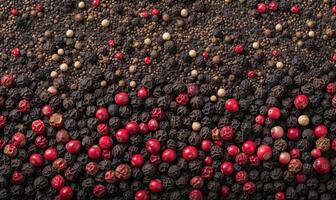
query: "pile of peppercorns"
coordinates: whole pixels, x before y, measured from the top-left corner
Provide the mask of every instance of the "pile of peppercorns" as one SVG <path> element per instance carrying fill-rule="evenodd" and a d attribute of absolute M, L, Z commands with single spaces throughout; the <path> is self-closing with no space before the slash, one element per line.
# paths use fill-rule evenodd
<path fill-rule="evenodd" d="M 0 15 L 0 115 L 0 199 L 41 199 L 64 200 L 79 199 L 154 200 L 158 199 L 177 200 L 230 199 L 322 200 L 336 199 L 336 107 L 335 38 L 336 2 L 332 0 L 314 1 L 269 1 L 243 0 L 205 1 L 201 0 L 127 1 L 119 3 L 102 0 L 78 1 L 73 0 L 43 1 L 29 1 L 0 3 L 0 10 L 8 10 Z"/>

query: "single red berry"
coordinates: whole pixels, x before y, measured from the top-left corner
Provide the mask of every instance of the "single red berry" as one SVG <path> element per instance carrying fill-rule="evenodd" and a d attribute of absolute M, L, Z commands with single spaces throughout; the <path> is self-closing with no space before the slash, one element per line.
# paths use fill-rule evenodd
<path fill-rule="evenodd" d="M 336 62 L 336 54 L 335 52 L 332 56 L 332 61 Z"/>
<path fill-rule="evenodd" d="M 333 83 L 328 83 L 326 87 L 326 89 L 327 93 L 332 94 L 334 94 L 336 91 L 336 82 L 331 82 Z"/>
<path fill-rule="evenodd" d="M 330 172 L 331 168 L 329 160 L 324 157 L 320 157 L 316 159 L 313 164 L 313 167 L 316 172 L 320 174 L 325 174 Z"/>
<path fill-rule="evenodd" d="M 225 175 L 229 175 L 228 176 L 232 174 L 234 171 L 234 167 L 232 163 L 227 161 L 225 162 L 223 162 L 220 167 L 221 172 Z"/>
<path fill-rule="evenodd" d="M 230 188 L 226 185 L 225 185 L 221 186 L 221 188 L 220 193 L 221 197 L 227 197 L 230 193 Z"/>
<path fill-rule="evenodd" d="M 96 118 L 100 121 L 105 121 L 109 118 L 109 114 L 107 109 L 104 107 L 99 108 L 96 112 Z"/>
<path fill-rule="evenodd" d="M 325 137 L 328 133 L 328 128 L 324 125 L 321 124 L 321 125 L 316 126 L 314 129 L 314 133 L 317 138 Z"/>
<path fill-rule="evenodd" d="M 267 145 L 261 145 L 258 147 L 257 154 L 258 158 L 261 160 L 269 160 L 272 156 L 272 151 L 271 147 L 270 147 Z"/>
<path fill-rule="evenodd" d="M 138 123 L 135 121 L 129 121 L 131 122 L 127 122 L 126 126 L 125 124 L 125 129 L 130 133 L 128 134 L 133 135 L 139 132 L 139 128 L 140 130 Z"/>
<path fill-rule="evenodd" d="M 163 119 L 165 114 L 162 108 L 153 108 L 152 112 L 151 113 L 152 118 L 157 120 L 161 120 Z"/>
<path fill-rule="evenodd" d="M 159 124 L 157 120 L 156 119 L 152 119 L 150 120 L 149 120 L 148 124 L 148 128 L 150 131 L 154 131 L 158 129 L 159 128 Z"/>
<path fill-rule="evenodd" d="M 92 7 L 95 8 L 99 6 L 100 4 L 100 0 L 92 0 L 91 3 Z"/>
<path fill-rule="evenodd" d="M 227 141 L 233 139 L 235 135 L 235 130 L 230 126 L 224 126 L 222 129 L 221 127 L 220 134 L 223 140 Z"/>
<path fill-rule="evenodd" d="M 70 137 L 69 132 L 64 129 L 60 129 L 62 130 L 57 131 L 56 136 L 56 141 L 59 143 L 67 143 L 70 139 Z"/>
<path fill-rule="evenodd" d="M 11 51 L 11 56 L 15 58 L 19 57 L 20 55 L 20 49 L 18 48 L 13 48 Z"/>
<path fill-rule="evenodd" d="M 265 117 L 262 115 L 260 114 L 256 116 L 255 119 L 255 123 L 261 125 L 263 125 L 265 122 Z"/>
<path fill-rule="evenodd" d="M 294 148 L 290 150 L 291 159 L 299 159 L 301 155 L 300 150 L 298 148 Z"/>
<path fill-rule="evenodd" d="M 301 136 L 301 133 L 299 129 L 297 128 L 289 128 L 287 131 L 287 138 L 290 140 L 294 141 L 298 140 Z"/>
<path fill-rule="evenodd" d="M 306 175 L 302 173 L 299 173 L 295 175 L 295 179 L 296 183 L 301 184 L 305 183 L 306 179 Z"/>
<path fill-rule="evenodd" d="M 283 137 L 284 133 L 284 131 L 282 127 L 280 126 L 276 126 L 272 128 L 271 131 L 271 135 L 273 139 L 278 139 L 282 137 Z"/>
<path fill-rule="evenodd" d="M 30 110 L 30 102 L 28 100 L 24 99 L 20 100 L 20 101 L 18 105 L 18 110 L 19 108 L 20 112 L 24 113 L 28 113 Z"/>
<path fill-rule="evenodd" d="M 85 169 L 86 173 L 91 176 L 95 176 L 98 172 L 99 171 L 99 167 L 97 163 L 93 162 L 90 162 L 86 164 Z"/>
<path fill-rule="evenodd" d="M 103 124 L 98 124 L 97 128 L 97 132 L 101 134 L 101 135 L 105 135 L 109 134 L 110 130 L 110 129 L 107 124 L 105 124 L 101 123 Z"/>
<path fill-rule="evenodd" d="M 206 156 L 204 159 L 204 164 L 208 166 L 211 166 L 213 162 L 213 160 L 211 156 Z"/>
<path fill-rule="evenodd" d="M 239 146 L 233 145 L 229 145 L 231 146 L 227 147 L 227 151 L 230 156 L 236 156 L 239 152 L 240 154 L 240 151 L 238 147 Z"/>
<path fill-rule="evenodd" d="M 119 142 L 125 143 L 126 142 L 129 140 L 129 132 L 125 129 L 120 129 L 116 131 L 114 137 L 115 135 L 116 140 Z"/>
<path fill-rule="evenodd" d="M 254 70 L 248 70 L 247 72 L 247 76 L 249 79 L 253 79 L 257 74 Z"/>
<path fill-rule="evenodd" d="M 206 180 L 208 180 L 212 179 L 214 172 L 214 168 L 211 166 L 204 166 L 201 171 L 201 177 Z"/>
<path fill-rule="evenodd" d="M 274 1 L 271 1 L 268 5 L 268 9 L 271 11 L 276 11 L 278 7 L 278 3 Z"/>
<path fill-rule="evenodd" d="M 163 184 L 161 180 L 159 179 L 152 179 L 149 183 L 149 190 L 154 193 L 159 193 L 163 191 Z"/>
<path fill-rule="evenodd" d="M 157 139 L 149 139 L 146 143 L 146 149 L 149 153 L 154 154 L 158 154 L 160 152 L 161 144 Z"/>
<path fill-rule="evenodd" d="M 106 188 L 104 185 L 100 184 L 99 184 L 95 186 L 94 185 L 93 192 L 94 196 L 98 198 L 102 198 L 105 197 L 106 193 L 107 193 Z"/>
<path fill-rule="evenodd" d="M 139 168 L 143 166 L 144 162 L 144 158 L 142 154 L 134 154 L 131 158 L 131 165 L 134 167 Z"/>
<path fill-rule="evenodd" d="M 316 148 L 311 151 L 311 156 L 315 158 L 321 157 L 322 155 L 322 153 L 320 149 Z"/>
<path fill-rule="evenodd" d="M 161 159 L 162 157 L 162 161 L 169 163 L 171 163 L 175 161 L 177 156 L 175 150 L 171 149 L 166 149 L 162 152 Z"/>
<path fill-rule="evenodd" d="M 38 135 L 40 135 L 44 133 L 45 129 L 45 125 L 43 121 L 41 120 L 36 120 L 32 122 L 31 127 L 32 131 Z"/>
<path fill-rule="evenodd" d="M 40 135 L 36 137 L 35 140 L 35 145 L 42 149 L 43 149 L 47 148 L 48 144 L 48 139 L 45 137 L 41 135 Z"/>
<path fill-rule="evenodd" d="M 244 45 L 242 44 L 236 44 L 234 47 L 234 52 L 237 54 L 243 54 L 244 52 Z"/>
<path fill-rule="evenodd" d="M 156 16 L 160 15 L 160 11 L 157 9 L 153 9 L 151 13 L 153 14 L 151 15 L 156 15 Z"/>
<path fill-rule="evenodd" d="M 73 198 L 74 194 L 72 187 L 68 186 L 64 186 L 64 187 L 60 189 L 59 194 L 59 195 L 61 199 L 62 200 L 71 200 Z"/>
<path fill-rule="evenodd" d="M 279 56 L 280 54 L 279 50 L 275 49 L 274 48 L 271 52 L 272 56 L 275 57 Z"/>
<path fill-rule="evenodd" d="M 191 200 L 203 200 L 203 195 L 201 191 L 196 189 L 192 189 L 194 190 L 191 190 L 188 196 L 188 199 Z"/>
<path fill-rule="evenodd" d="M 309 100 L 307 96 L 305 95 L 299 95 L 297 96 L 296 96 L 294 100 L 294 104 L 297 109 L 302 109 L 306 108 L 309 102 Z"/>
<path fill-rule="evenodd" d="M 148 191 L 144 190 L 140 189 L 142 190 L 138 190 L 135 194 L 135 200 L 150 200 L 150 195 Z"/>
<path fill-rule="evenodd" d="M 242 151 L 247 154 L 251 155 L 252 154 L 256 151 L 256 146 L 255 142 L 254 142 L 250 140 L 245 142 L 244 142 L 242 146 Z"/>
<path fill-rule="evenodd" d="M 294 14 L 298 14 L 300 11 L 297 5 L 293 5 L 291 8 L 291 12 Z"/>
<path fill-rule="evenodd" d="M 333 14 L 336 14 L 336 5 L 334 5 L 331 10 Z"/>
<path fill-rule="evenodd" d="M 148 56 L 144 58 L 144 62 L 146 65 L 150 65 L 152 61 L 151 59 L 152 58 Z"/>
<path fill-rule="evenodd" d="M 275 107 L 271 107 L 268 111 L 268 117 L 273 120 L 276 120 L 280 118 L 281 116 L 281 112 L 279 108 Z"/>
<path fill-rule="evenodd" d="M 114 40 L 110 39 L 109 41 L 108 39 L 108 46 L 112 48 L 115 47 L 116 44 Z"/>
<path fill-rule="evenodd" d="M 41 114 L 48 117 L 52 115 L 53 111 L 52 107 L 49 105 L 44 105 L 41 110 Z"/>
<path fill-rule="evenodd" d="M 118 60 L 124 59 L 123 58 L 123 53 L 119 52 L 118 52 L 114 54 L 114 58 Z"/>
<path fill-rule="evenodd" d="M 236 182 L 241 184 L 242 183 L 246 183 L 244 182 L 248 181 L 248 176 L 247 172 L 243 171 L 239 171 L 239 173 L 238 171 L 235 177 L 235 180 Z"/>
<path fill-rule="evenodd" d="M 154 165 L 154 166 L 158 165 L 161 161 L 160 155 L 157 155 L 151 154 L 149 160 L 150 164 Z"/>
<path fill-rule="evenodd" d="M 225 104 L 226 111 L 227 110 L 230 112 L 237 112 L 239 109 L 239 104 L 237 100 L 233 98 L 232 99 L 228 99 Z"/>
<path fill-rule="evenodd" d="M 38 12 L 42 12 L 43 10 L 43 6 L 42 8 L 41 4 L 36 4 L 35 7 L 35 11 Z"/>
<path fill-rule="evenodd" d="M 51 180 L 51 184 L 54 189 L 59 190 L 64 187 L 65 183 L 65 178 L 64 180 L 63 176 L 59 175 L 55 175 Z"/>
<path fill-rule="evenodd" d="M 199 91 L 199 87 L 195 84 L 188 84 L 187 87 L 187 92 L 190 97 L 195 96 L 197 95 Z"/>
<path fill-rule="evenodd" d="M 206 152 L 210 151 L 212 146 L 212 144 L 211 140 L 203 140 L 201 144 L 201 149 Z M 335 141 L 335 145 L 336 147 L 336 143 Z"/>
<path fill-rule="evenodd" d="M 190 181 L 190 186 L 191 184 L 192 188 L 196 188 L 198 189 L 203 187 L 204 185 L 204 179 L 200 176 L 194 176 Z"/>
<path fill-rule="evenodd" d="M 15 145 L 18 148 L 23 147 L 26 143 L 26 137 L 23 133 L 19 132 L 17 132 L 12 136 L 11 140 L 11 144 Z"/>
<path fill-rule="evenodd" d="M 283 192 L 277 192 L 275 195 L 275 200 L 285 200 L 285 193 Z"/>
<path fill-rule="evenodd" d="M 14 79 L 12 75 L 10 74 L 6 74 L 2 76 L 1 79 L 1 85 L 2 85 L 7 88 L 8 88 L 12 87 L 14 83 Z"/>
<path fill-rule="evenodd" d="M 290 154 L 287 152 L 282 152 L 279 156 L 278 161 L 281 165 L 285 165 L 289 163 L 291 158 Z"/>
<path fill-rule="evenodd" d="M 50 116 L 49 121 L 49 123 L 50 125 L 58 128 L 62 126 L 64 122 L 64 118 L 62 114 L 60 113 L 54 113 Z"/>
<path fill-rule="evenodd" d="M 14 8 L 10 10 L 11 15 L 16 16 L 18 15 L 18 10 Z"/>
<path fill-rule="evenodd" d="M 148 125 L 145 123 L 140 123 L 139 125 L 139 129 L 140 133 L 144 134 L 148 133 L 149 129 L 148 130 Z"/>
<path fill-rule="evenodd" d="M 254 183 L 250 181 L 248 182 L 247 182 L 243 185 L 243 189 L 244 193 L 249 194 L 254 194 L 256 191 L 256 187 Z"/>
<path fill-rule="evenodd" d="M 57 159 L 58 155 L 58 152 L 56 148 L 51 148 L 53 147 L 46 149 L 44 153 L 44 158 L 49 161 L 55 161 L 53 160 Z"/>
<path fill-rule="evenodd" d="M 145 18 L 149 18 L 150 17 L 150 13 L 149 13 L 145 10 L 140 13 L 140 17 Z"/>
<path fill-rule="evenodd" d="M 97 145 L 93 145 L 95 146 L 90 147 L 88 151 L 88 154 L 89 158 L 96 160 L 100 158 L 101 156 L 101 148 Z"/>
<path fill-rule="evenodd" d="M 235 158 L 235 161 L 238 165 L 243 166 L 247 164 L 248 163 L 248 159 L 249 159 L 248 155 L 242 152 L 242 153 L 237 154 Z"/>
<path fill-rule="evenodd" d="M 25 177 L 22 173 L 18 171 L 14 171 L 11 177 L 11 181 L 12 183 L 17 185 L 21 184 L 25 181 Z"/>
<path fill-rule="evenodd" d="M 181 93 L 176 97 L 176 101 L 178 105 L 187 105 L 189 102 L 189 97 L 187 93 Z"/>
<path fill-rule="evenodd" d="M 202 54 L 202 57 L 205 59 L 209 59 L 209 53 L 206 51 L 205 50 Z"/>
<path fill-rule="evenodd" d="M 31 165 L 32 164 L 35 168 L 36 167 L 42 166 L 44 162 L 43 157 L 39 154 L 35 153 L 33 154 L 29 157 L 29 161 Z"/>
<path fill-rule="evenodd" d="M 7 124 L 7 119 L 4 115 L 0 115 L 0 128 L 4 128 Z"/>
<path fill-rule="evenodd" d="M 147 88 L 143 87 L 142 87 L 138 90 L 137 95 L 140 99 L 146 99 L 147 98 L 149 94 L 149 90 Z"/>
<path fill-rule="evenodd" d="M 73 154 L 77 154 L 81 149 L 81 144 L 80 140 L 73 140 L 69 141 L 66 145 L 66 149 L 69 153 Z"/>
<path fill-rule="evenodd" d="M 99 139 L 98 144 L 102 149 L 111 149 L 113 142 L 112 143 L 112 138 L 109 136 L 103 136 Z"/>
<path fill-rule="evenodd" d="M 267 7 L 265 3 L 259 3 L 257 6 L 257 12 L 261 14 L 265 13 L 267 9 Z"/>
<path fill-rule="evenodd" d="M 182 154 L 183 158 L 189 161 L 195 160 L 198 156 L 198 152 L 196 147 L 192 146 L 187 146 L 182 150 Z"/>
<path fill-rule="evenodd" d="M 124 92 L 120 92 L 117 94 L 116 95 L 114 99 L 117 105 L 122 106 L 127 105 L 129 102 L 129 97 L 128 93 Z"/>

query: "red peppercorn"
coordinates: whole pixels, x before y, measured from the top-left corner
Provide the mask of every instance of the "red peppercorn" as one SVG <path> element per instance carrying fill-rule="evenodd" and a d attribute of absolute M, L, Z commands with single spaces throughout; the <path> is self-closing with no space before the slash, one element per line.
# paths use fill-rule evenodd
<path fill-rule="evenodd" d="M 191 191 L 190 192 L 188 196 L 189 200 L 203 200 L 203 195 L 201 191 L 196 189 L 194 189 Z"/>
<path fill-rule="evenodd" d="M 18 10 L 14 8 L 10 10 L 11 15 L 16 16 L 18 15 Z"/>
<path fill-rule="evenodd" d="M 298 148 L 294 148 L 290 150 L 291 159 L 296 159 L 300 158 L 301 154 L 299 149 Z"/>
<path fill-rule="evenodd" d="M 99 139 L 98 143 L 99 147 L 101 147 L 103 149 L 111 149 L 112 145 L 112 138 L 109 136 L 103 136 Z"/>
<path fill-rule="evenodd" d="M 204 183 L 204 181 L 202 177 L 200 176 L 194 176 L 190 181 L 190 185 L 194 188 L 198 189 L 203 187 Z"/>
<path fill-rule="evenodd" d="M 150 200 L 150 193 L 149 195 L 148 191 L 144 190 L 140 189 L 142 190 L 138 190 L 135 194 L 135 200 Z"/>
<path fill-rule="evenodd" d="M 238 165 L 242 166 L 247 164 L 248 162 L 248 155 L 244 153 L 240 153 L 235 157 L 235 161 Z"/>
<path fill-rule="evenodd" d="M 295 179 L 296 183 L 301 184 L 305 182 L 306 180 L 306 175 L 302 173 L 299 173 L 295 175 Z"/>
<path fill-rule="evenodd" d="M 175 150 L 171 149 L 165 149 L 162 153 L 161 155 L 162 161 L 169 163 L 171 163 L 175 161 L 177 156 Z"/>
<path fill-rule="evenodd" d="M 291 8 L 291 12 L 294 14 L 298 14 L 300 12 L 298 6 L 297 5 L 293 5 Z"/>
<path fill-rule="evenodd" d="M 297 128 L 289 128 L 287 131 L 287 138 L 290 140 L 294 141 L 298 140 L 301 136 L 301 133 L 299 129 Z"/>
<path fill-rule="evenodd" d="M 68 165 L 67 166 L 67 161 L 63 158 L 57 158 L 54 162 L 53 160 L 52 166 L 55 172 L 56 171 L 58 173 L 60 173 L 66 170 Z"/>
<path fill-rule="evenodd" d="M 110 130 L 110 129 L 107 124 L 98 124 L 97 128 L 97 132 L 101 134 L 101 135 L 105 135 L 109 134 Z"/>
<path fill-rule="evenodd" d="M 202 57 L 205 59 L 209 59 L 209 53 L 206 51 L 205 50 L 202 54 Z"/>
<path fill-rule="evenodd" d="M 149 129 L 148 130 L 148 125 L 145 123 L 140 123 L 139 125 L 139 129 L 140 133 L 144 134 L 148 133 Z"/>
<path fill-rule="evenodd" d="M 285 193 L 283 192 L 277 192 L 275 195 L 275 200 L 285 200 Z"/>
<path fill-rule="evenodd" d="M 150 131 L 154 131 L 158 129 L 159 128 L 159 124 L 157 120 L 156 119 L 152 119 L 150 120 L 149 120 L 148 124 L 148 128 Z"/>
<path fill-rule="evenodd" d="M 81 147 L 81 142 L 78 140 L 73 140 L 69 141 L 66 145 L 66 149 L 69 153 L 73 154 L 77 154 L 80 151 Z"/>
<path fill-rule="evenodd" d="M 251 155 L 252 154 L 256 151 L 256 146 L 255 142 L 254 142 L 250 140 L 245 142 L 244 142 L 242 146 L 242 151 L 247 154 Z"/>
<path fill-rule="evenodd" d="M 27 113 L 30 111 L 30 102 L 27 100 L 23 99 L 22 101 L 21 99 L 18 105 L 18 108 L 20 112 Z"/>
<path fill-rule="evenodd" d="M 113 183 L 117 181 L 117 179 L 115 171 L 111 170 L 109 170 L 105 172 L 104 179 L 107 183 Z"/>
<path fill-rule="evenodd" d="M 143 166 L 144 162 L 144 158 L 142 154 L 134 154 L 131 159 L 131 164 L 134 168 L 135 167 L 139 168 Z"/>
<path fill-rule="evenodd" d="M 240 152 L 239 148 L 235 145 L 229 145 L 231 146 L 227 147 L 227 151 L 230 156 L 235 156 Z"/>
<path fill-rule="evenodd" d="M 106 191 L 106 187 L 104 185 L 100 184 L 96 185 L 93 189 L 93 193 L 95 197 L 99 198 L 103 198 L 106 194 L 107 193 Z"/>
<path fill-rule="evenodd" d="M 244 182 L 248 181 L 248 176 L 247 172 L 243 171 L 239 171 L 239 173 L 238 171 L 235 177 L 235 180 L 236 182 L 241 184 L 242 183 L 246 183 Z"/>
<path fill-rule="evenodd" d="M 207 152 L 211 150 L 212 144 L 211 140 L 203 140 L 201 144 L 201 148 L 203 152 L 204 151 Z M 336 147 L 336 143 L 335 141 L 335 145 Z"/>
<path fill-rule="evenodd" d="M 51 148 L 53 147 L 46 149 L 44 153 L 44 158 L 49 161 L 55 161 L 53 160 L 57 159 L 58 155 L 58 152 L 56 148 Z"/>
<path fill-rule="evenodd" d="M 152 118 L 158 120 L 162 120 L 164 117 L 164 112 L 162 108 L 154 108 L 151 113 Z"/>
<path fill-rule="evenodd" d="M 236 44 L 234 47 L 234 52 L 237 54 L 243 54 L 244 52 L 244 45 L 242 44 Z"/>
<path fill-rule="evenodd" d="M 100 4 L 100 0 L 92 0 L 91 3 L 92 7 L 95 8 L 99 6 Z"/>
<path fill-rule="evenodd" d="M 316 159 L 313 164 L 313 167 L 316 172 L 320 174 L 325 174 L 330 172 L 331 168 L 329 160 L 324 157 L 320 157 Z"/>
<path fill-rule="evenodd" d="M 336 62 L 336 54 L 335 52 L 332 56 L 332 61 Z"/>
<path fill-rule="evenodd" d="M 201 173 L 201 177 L 207 180 L 209 180 L 213 177 L 214 171 L 213 167 L 211 166 L 204 166 L 202 169 Z"/>
<path fill-rule="evenodd" d="M 152 57 L 146 57 L 144 58 L 144 62 L 146 65 L 150 65 L 152 61 L 151 58 Z"/>
<path fill-rule="evenodd" d="M 195 84 L 188 84 L 187 87 L 187 91 L 189 92 L 187 92 L 190 97 L 195 96 L 198 94 L 199 90 L 198 86 Z"/>
<path fill-rule="evenodd" d="M 131 176 L 132 171 L 130 166 L 126 164 L 121 164 L 117 166 L 115 170 L 116 177 L 120 180 L 124 181 L 129 179 Z"/>
<path fill-rule="evenodd" d="M 114 54 L 114 58 L 118 60 L 124 59 L 123 58 L 123 53 L 119 52 L 118 52 Z"/>
<path fill-rule="evenodd" d="M 35 11 L 38 12 L 42 12 L 43 8 L 42 8 L 41 4 L 36 4 L 35 7 Z"/>
<path fill-rule="evenodd" d="M 317 138 L 325 137 L 328 133 L 328 128 L 324 125 L 319 125 L 314 128 L 314 133 Z"/>
<path fill-rule="evenodd" d="M 326 89 L 327 93 L 332 94 L 334 94 L 336 91 L 336 82 L 332 82 L 332 83 L 327 84 Z"/>
<path fill-rule="evenodd" d="M 52 115 L 53 111 L 52 107 L 49 105 L 44 105 L 41 110 L 41 114 L 48 117 Z"/>
<path fill-rule="evenodd" d="M 187 146 L 182 150 L 182 154 L 183 158 L 189 161 L 195 160 L 198 156 L 198 152 L 196 147 L 192 146 Z"/>
<path fill-rule="evenodd" d="M 336 14 L 336 5 L 334 5 L 331 10 L 333 14 Z"/>
<path fill-rule="evenodd" d="M 267 7 L 265 3 L 259 3 L 257 6 L 257 12 L 261 14 L 265 13 L 267 9 Z"/>
<path fill-rule="evenodd" d="M 159 179 L 152 179 L 149 183 L 149 190 L 154 193 L 159 193 L 163 191 L 163 184 L 161 180 Z"/>
<path fill-rule="evenodd" d="M 204 164 L 208 166 L 211 166 L 213 162 L 213 160 L 211 156 L 206 156 L 204 159 Z"/>
<path fill-rule="evenodd" d="M 19 57 L 20 55 L 20 49 L 18 48 L 13 48 L 11 51 L 11 56 L 15 58 Z"/>
<path fill-rule="evenodd" d="M 243 185 L 243 189 L 244 193 L 249 194 L 254 194 L 256 191 L 256 187 L 254 183 L 250 181 L 248 182 L 247 182 Z"/>
<path fill-rule="evenodd" d="M 215 140 L 214 143 L 215 145 L 221 148 L 223 145 L 223 141 L 221 140 Z"/>
<path fill-rule="evenodd" d="M 58 113 L 55 113 L 51 115 L 49 119 L 49 123 L 51 126 L 58 127 L 58 128 L 62 126 L 64 122 L 64 118 L 62 114 Z"/>
<path fill-rule="evenodd" d="M 32 122 L 31 127 L 32 131 L 38 135 L 40 135 L 44 133 L 45 129 L 45 125 L 43 121 L 41 120 L 36 120 Z"/>
<path fill-rule="evenodd" d="M 258 147 L 257 154 L 258 158 L 261 160 L 269 160 L 272 156 L 272 151 L 271 147 L 270 147 L 267 145 L 261 145 Z"/>
<path fill-rule="evenodd" d="M 116 131 L 114 137 L 115 135 L 116 140 L 119 142 L 125 143 L 126 142 L 129 140 L 129 134 L 127 130 L 125 129 L 120 129 Z"/>
<path fill-rule="evenodd" d="M 233 98 L 232 99 L 228 99 L 225 104 L 226 111 L 227 110 L 230 112 L 237 112 L 239 109 L 239 104 L 237 100 Z"/>
<path fill-rule="evenodd" d="M 268 5 L 268 9 L 271 11 L 276 11 L 278 7 L 278 3 L 274 1 L 271 1 Z"/>
<path fill-rule="evenodd" d="M 35 139 L 35 145 L 42 149 L 43 149 L 47 148 L 48 144 L 48 139 L 45 137 L 41 135 L 39 137 L 38 135 Z"/>
<path fill-rule="evenodd" d="M 148 89 L 144 87 L 142 87 L 138 90 L 137 95 L 140 99 L 146 99 L 148 97 L 149 93 Z"/>
<path fill-rule="evenodd" d="M 10 74 L 6 74 L 2 76 L 1 79 L 1 85 L 2 85 L 7 88 L 8 88 L 12 87 L 14 83 L 14 79 L 12 75 Z"/>
<path fill-rule="evenodd" d="M 232 163 L 227 161 L 225 162 L 223 162 L 220 167 L 221 172 L 225 175 L 229 175 L 228 176 L 232 174 L 234 171 L 234 167 Z"/>
<path fill-rule="evenodd" d="M 59 190 L 64 187 L 65 183 L 65 178 L 64 180 L 63 176 L 59 175 L 55 175 L 51 180 L 51 184 L 54 189 Z"/>
<path fill-rule="evenodd" d="M 44 161 L 42 156 L 39 154 L 35 153 L 31 155 L 29 159 L 30 164 L 31 164 L 35 167 L 37 167 L 42 166 Z"/>
<path fill-rule="evenodd" d="M 96 112 L 96 118 L 100 121 L 106 121 L 109 117 L 108 110 L 104 107 L 99 108 Z"/>
<path fill-rule="evenodd" d="M 101 156 L 101 150 L 99 146 L 97 145 L 93 145 L 95 146 L 90 147 L 88 151 L 88 154 L 89 158 L 96 160 L 100 158 Z"/>
<path fill-rule="evenodd" d="M 146 149 L 149 153 L 154 154 L 158 154 L 160 152 L 161 144 L 157 139 L 149 139 L 146 143 Z"/>
<path fill-rule="evenodd" d="M 145 10 L 140 13 L 140 17 L 145 18 L 149 18 L 150 16 L 150 14 Z"/>
<path fill-rule="evenodd" d="M 230 192 L 230 188 L 226 185 L 225 185 L 221 186 L 221 188 L 220 193 L 221 197 L 225 197 L 229 196 Z"/>
<path fill-rule="evenodd" d="M 261 125 L 263 125 L 265 122 L 265 117 L 262 115 L 257 115 L 255 118 L 255 123 Z"/>
<path fill-rule="evenodd" d="M 283 137 L 284 133 L 284 131 L 282 127 L 280 126 L 276 126 L 272 128 L 271 131 L 271 135 L 273 139 L 278 139 L 282 137 Z"/>
<path fill-rule="evenodd" d="M 176 101 L 178 105 L 187 105 L 189 102 L 189 98 L 187 93 L 181 93 L 176 97 Z"/>
<path fill-rule="evenodd" d="M 127 105 L 129 102 L 129 97 L 128 93 L 124 92 L 120 92 L 117 94 L 116 95 L 114 99 L 117 105 L 122 106 Z"/>
<path fill-rule="evenodd" d="M 136 123 L 138 122 L 132 121 L 128 122 L 127 123 L 125 126 L 125 129 L 130 133 L 128 134 L 133 135 L 139 132 L 139 125 Z"/>
<path fill-rule="evenodd" d="M 4 128 L 7 124 L 7 118 L 5 116 L 1 115 L 0 116 L 0 128 Z"/>
<path fill-rule="evenodd" d="M 154 166 L 158 165 L 161 161 L 160 155 L 157 155 L 151 154 L 149 160 L 150 164 L 154 165 Z"/>
<path fill-rule="evenodd" d="M 235 135 L 235 130 L 230 126 L 223 126 L 225 127 L 221 128 L 220 132 L 222 139 L 227 141 L 233 139 L 233 138 Z"/>
<path fill-rule="evenodd" d="M 287 152 L 282 152 L 279 156 L 278 161 L 281 165 L 285 165 L 289 163 L 291 158 L 290 154 Z"/>
<path fill-rule="evenodd" d="M 280 54 L 279 50 L 275 49 L 274 48 L 271 52 L 272 56 L 275 57 L 279 56 Z"/>
<path fill-rule="evenodd" d="M 294 104 L 297 109 L 302 109 L 306 108 L 309 102 L 309 100 L 307 96 L 305 95 L 299 95 L 297 96 L 296 96 L 294 100 Z"/>
<path fill-rule="evenodd" d="M 151 13 L 153 14 L 151 15 L 156 15 L 156 16 L 160 15 L 160 11 L 157 9 L 153 9 Z"/>
<path fill-rule="evenodd" d="M 18 148 L 23 147 L 26 143 L 26 137 L 23 133 L 19 132 L 17 132 L 12 136 L 11 140 L 11 144 L 12 144 Z"/>
<path fill-rule="evenodd" d="M 64 186 L 64 187 L 60 189 L 59 194 L 59 195 L 61 199 L 62 200 L 71 200 L 73 197 L 74 193 L 72 187 L 68 186 Z"/>
<path fill-rule="evenodd" d="M 116 46 L 114 45 L 116 45 L 114 40 L 110 39 L 109 41 L 108 39 L 108 46 L 112 48 Z"/>
<path fill-rule="evenodd" d="M 12 183 L 17 185 L 21 184 L 25 181 L 25 177 L 22 173 L 18 171 L 14 171 L 11 177 L 11 181 Z"/>
<path fill-rule="evenodd" d="M 315 158 L 321 157 L 322 155 L 322 153 L 320 149 L 316 148 L 311 151 L 311 156 Z"/>
<path fill-rule="evenodd" d="M 275 107 L 271 107 L 268 111 L 268 117 L 273 120 L 276 120 L 280 118 L 281 116 L 281 112 L 279 108 Z"/>

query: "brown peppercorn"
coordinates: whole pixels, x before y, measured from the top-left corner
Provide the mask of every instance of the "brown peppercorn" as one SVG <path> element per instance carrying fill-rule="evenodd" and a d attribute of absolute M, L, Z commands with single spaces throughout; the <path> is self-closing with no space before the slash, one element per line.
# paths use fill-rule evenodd
<path fill-rule="evenodd" d="M 215 140 L 220 140 L 221 138 L 220 133 L 220 129 L 216 128 L 215 127 L 212 131 L 212 139 Z"/>
<path fill-rule="evenodd" d="M 131 174 L 131 169 L 128 165 L 124 164 L 119 164 L 121 165 L 118 165 L 115 171 L 115 176 L 120 180 L 128 180 L 130 178 Z"/>
<path fill-rule="evenodd" d="M 300 160 L 298 159 L 293 159 L 289 162 L 288 166 L 288 170 L 291 172 L 295 172 L 294 173 L 301 171 L 302 167 L 302 164 Z"/>
<path fill-rule="evenodd" d="M 285 151 L 287 148 L 287 142 L 283 139 L 279 139 L 275 141 L 274 144 L 274 148 L 277 150 L 281 151 Z"/>
<path fill-rule="evenodd" d="M 328 151 L 326 150 L 330 149 L 330 139 L 328 138 L 322 138 L 324 137 L 320 138 L 316 141 L 315 145 L 316 143 L 316 148 L 320 149 L 322 151 Z"/>

